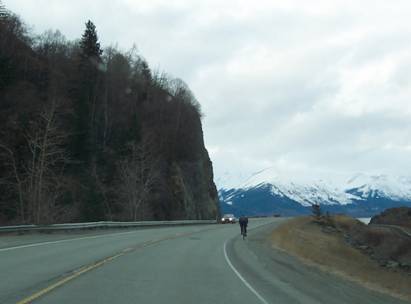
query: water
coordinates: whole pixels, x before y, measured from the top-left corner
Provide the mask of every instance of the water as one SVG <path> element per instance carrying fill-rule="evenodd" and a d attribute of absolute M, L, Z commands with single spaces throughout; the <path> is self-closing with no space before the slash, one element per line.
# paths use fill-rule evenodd
<path fill-rule="evenodd" d="M 366 224 L 370 224 L 369 223 L 371 219 L 372 218 L 358 218 L 356 219 Z"/>

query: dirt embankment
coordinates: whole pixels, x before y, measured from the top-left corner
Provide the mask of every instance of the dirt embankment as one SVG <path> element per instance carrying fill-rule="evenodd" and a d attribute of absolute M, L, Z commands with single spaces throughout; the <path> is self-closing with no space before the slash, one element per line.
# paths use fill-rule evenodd
<path fill-rule="evenodd" d="M 352 218 L 344 216 L 332 216 L 318 223 L 314 221 L 312 217 L 303 217 L 289 220 L 273 231 L 272 238 L 273 246 L 282 249 L 306 262 L 317 266 L 323 269 L 364 285 L 372 289 L 388 293 L 394 296 L 411 301 L 411 243 L 410 238 L 386 227 L 378 227 L 368 226 Z"/>

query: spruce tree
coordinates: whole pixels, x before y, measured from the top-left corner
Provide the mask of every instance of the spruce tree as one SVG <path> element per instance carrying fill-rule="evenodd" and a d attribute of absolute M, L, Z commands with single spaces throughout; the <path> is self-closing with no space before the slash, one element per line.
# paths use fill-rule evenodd
<path fill-rule="evenodd" d="M 320 222 L 322 215 L 322 211 L 320 205 L 321 204 L 312 204 L 312 213 L 314 217 L 314 219 L 318 222 Z"/>
<path fill-rule="evenodd" d="M 143 78 L 146 83 L 147 86 L 152 80 L 151 70 L 150 69 L 147 62 L 144 60 L 143 59 L 141 63 L 142 67 L 142 74 Z"/>
<path fill-rule="evenodd" d="M 89 20 L 86 24 L 86 28 L 84 34 L 83 32 L 82 38 L 80 42 L 81 52 L 81 56 L 86 60 L 94 59 L 97 62 L 101 62 L 101 57 L 102 51 L 100 47 L 100 43 L 98 42 L 98 38 L 95 25 Z"/>
<path fill-rule="evenodd" d="M 86 29 L 82 36 L 80 43 L 80 49 L 78 61 L 78 76 L 75 81 L 75 110 L 76 124 L 75 122 L 74 156 L 80 161 L 88 166 L 92 155 L 95 150 L 95 123 L 97 107 L 98 93 L 99 77 L 102 51 L 99 44 L 95 25 L 89 20 L 86 24 Z"/>
<path fill-rule="evenodd" d="M 104 209 L 97 185 L 97 168 L 98 148 L 97 131 L 99 113 L 101 112 L 99 100 L 101 99 L 99 92 L 101 84 L 101 71 L 102 61 L 101 56 L 102 52 L 98 38 L 95 25 L 91 21 L 87 21 L 86 27 L 79 44 L 80 48 L 77 60 L 77 71 L 74 83 L 74 113 L 75 120 L 73 142 L 73 156 L 80 164 L 77 168 L 77 172 L 81 177 L 80 179 L 83 186 L 84 186 L 82 196 L 84 220 L 100 220 L 104 219 Z"/>

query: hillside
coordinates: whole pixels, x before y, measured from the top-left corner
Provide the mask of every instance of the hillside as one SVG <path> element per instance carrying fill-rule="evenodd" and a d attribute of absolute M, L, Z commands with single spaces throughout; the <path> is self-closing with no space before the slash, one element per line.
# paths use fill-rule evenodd
<path fill-rule="evenodd" d="M 0 224 L 73 222 L 78 221 L 164 219 L 215 219 L 219 211 L 217 192 L 214 184 L 212 164 L 204 146 L 200 105 L 186 84 L 163 73 L 154 73 L 142 56 L 133 49 L 123 52 L 111 47 L 103 49 L 100 45 L 96 28 L 91 21 L 87 22 L 83 35 L 77 41 L 69 41 L 58 31 L 49 31 L 39 36 L 30 35 L 21 19 L 8 11 L 0 15 Z"/>
<path fill-rule="evenodd" d="M 411 249 L 408 237 L 382 227 L 368 226 L 352 218 L 344 216 L 334 216 L 321 223 L 317 223 L 310 217 L 300 217 L 289 220 L 273 231 L 271 237 L 272 247 L 284 250 L 311 265 L 316 266 L 325 271 L 333 273 L 381 292 L 385 292 L 403 299 L 410 300 L 411 296 L 409 287 L 411 282 L 410 272 L 411 254 Z"/>
<path fill-rule="evenodd" d="M 407 229 L 411 229 L 411 208 L 409 207 L 402 207 L 398 208 L 394 208 L 386 210 L 382 213 L 375 216 L 371 218 L 370 224 L 383 225 L 389 225 L 400 226 Z"/>

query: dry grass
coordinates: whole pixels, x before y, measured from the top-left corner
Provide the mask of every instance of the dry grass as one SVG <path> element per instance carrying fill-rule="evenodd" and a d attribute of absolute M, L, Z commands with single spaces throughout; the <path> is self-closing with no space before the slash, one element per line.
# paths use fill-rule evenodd
<path fill-rule="evenodd" d="M 326 271 L 331 272 L 362 284 L 372 289 L 385 292 L 402 299 L 411 300 L 411 276 L 401 272 L 397 272 L 383 268 L 375 261 L 365 254 L 346 243 L 341 233 L 324 233 L 320 225 L 313 223 L 310 217 L 300 217 L 286 222 L 273 231 L 272 238 L 273 246 L 282 249 L 306 262 L 317 266 Z M 351 218 L 343 216 L 333 217 L 336 227 L 345 227 L 344 231 L 360 229 L 363 224 Z"/>

